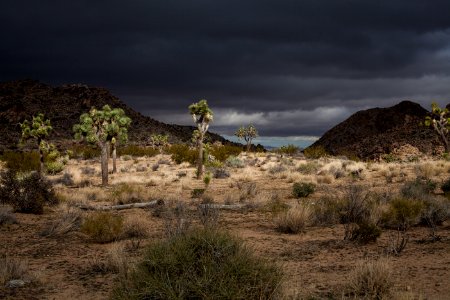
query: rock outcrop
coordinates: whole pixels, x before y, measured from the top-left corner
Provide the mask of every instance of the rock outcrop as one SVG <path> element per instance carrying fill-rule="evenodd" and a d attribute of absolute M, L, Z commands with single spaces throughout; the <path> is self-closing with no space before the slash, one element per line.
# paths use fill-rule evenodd
<path fill-rule="evenodd" d="M 410 101 L 404 101 L 392 107 L 386 108 L 375 108 L 357 112 L 341 123 L 337 125 L 328 131 L 310 147 L 321 146 L 329 153 L 335 155 L 355 155 L 363 159 L 374 159 L 378 158 L 382 155 L 391 153 L 396 149 L 400 149 L 406 145 L 417 148 L 421 152 L 425 154 L 432 154 L 442 148 L 442 143 L 433 129 L 425 127 L 422 124 L 426 116 L 429 112 L 418 104 Z"/>

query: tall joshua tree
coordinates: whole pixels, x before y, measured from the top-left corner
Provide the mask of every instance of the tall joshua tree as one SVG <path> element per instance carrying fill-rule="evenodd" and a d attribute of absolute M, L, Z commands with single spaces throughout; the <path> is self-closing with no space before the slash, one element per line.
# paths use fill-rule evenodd
<path fill-rule="evenodd" d="M 89 112 L 90 113 L 85 113 L 80 116 L 80 123 L 73 126 L 73 131 L 74 129 L 76 139 L 84 139 L 90 144 L 98 146 L 101 150 L 101 163 L 102 185 L 106 186 L 108 183 L 108 152 L 110 143 L 114 140 L 114 144 L 116 144 L 118 139 L 123 138 L 123 134 L 127 132 L 122 129 L 128 126 L 120 126 L 120 124 L 128 124 L 132 121 L 123 120 L 124 114 L 119 113 L 115 110 L 111 109 L 108 105 L 105 105 L 102 110 L 98 110 L 93 106 Z"/>
<path fill-rule="evenodd" d="M 432 103 L 432 107 L 431 116 L 427 116 L 425 120 L 425 125 L 428 126 L 433 126 L 433 127 L 443 141 L 447 153 L 450 153 L 450 144 L 448 138 L 448 134 L 450 127 L 450 111 L 446 108 L 443 109 L 438 106 L 437 103 Z"/>
<path fill-rule="evenodd" d="M 208 107 L 207 100 L 203 99 L 196 103 L 194 103 L 189 106 L 189 111 L 193 118 L 193 119 L 196 124 L 198 129 L 194 131 L 194 137 L 197 142 L 198 153 L 197 170 L 197 179 L 201 178 L 203 174 L 203 141 L 206 133 L 209 127 L 209 123 L 213 121 L 213 114 L 212 110 Z"/>
<path fill-rule="evenodd" d="M 45 139 L 53 129 L 49 119 L 45 120 L 44 114 L 40 113 L 36 116 L 33 116 L 31 121 L 27 120 L 20 124 L 22 130 L 22 134 L 21 138 L 20 143 L 23 143 L 28 140 L 33 139 L 37 141 L 40 156 L 39 173 L 42 173 L 44 170 L 44 152 L 48 149 L 48 145 Z"/>
<path fill-rule="evenodd" d="M 128 129 L 131 123 L 131 119 L 125 115 L 125 113 L 121 108 L 111 109 L 111 117 L 110 124 L 108 127 L 108 135 L 107 140 L 110 142 L 112 150 L 113 166 L 113 173 L 117 172 L 116 162 L 117 152 L 117 144 L 120 143 L 124 144 L 128 139 Z"/>
<path fill-rule="evenodd" d="M 236 136 L 241 140 L 242 138 L 244 141 L 245 139 L 247 152 L 249 152 L 251 146 L 252 140 L 258 136 L 258 133 L 254 125 L 251 124 L 247 126 L 248 127 L 242 126 L 236 131 L 235 136 Z"/>

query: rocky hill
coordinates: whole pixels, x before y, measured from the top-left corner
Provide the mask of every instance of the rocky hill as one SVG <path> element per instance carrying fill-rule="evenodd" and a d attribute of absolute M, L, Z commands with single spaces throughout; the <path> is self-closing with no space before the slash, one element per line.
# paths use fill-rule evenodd
<path fill-rule="evenodd" d="M 7 149 L 16 149 L 21 134 L 19 123 L 42 111 L 50 120 L 54 129 L 49 139 L 59 144 L 73 139 L 72 126 L 79 122 L 79 117 L 82 113 L 87 112 L 93 106 L 100 108 L 106 104 L 114 108 L 122 108 L 133 121 L 129 133 L 130 142 L 144 145 L 149 144 L 151 134 L 169 134 L 171 143 L 190 141 L 194 127 L 189 126 L 169 125 L 145 116 L 135 111 L 105 89 L 76 84 L 72 84 L 55 87 L 50 86 L 34 80 L 23 80 L 0 83 L 0 151 Z M 209 136 L 212 141 L 220 141 L 224 143 L 229 143 L 224 138 L 212 132 Z"/>
<path fill-rule="evenodd" d="M 417 148 L 421 152 L 427 154 L 432 154 L 438 146 L 444 145 L 438 138 L 437 134 L 430 128 L 425 127 L 421 125 L 429 112 L 418 104 L 410 101 L 404 101 L 394 106 L 387 108 L 375 108 L 357 112 L 341 123 L 329 130 L 317 141 L 309 147 L 323 146 L 327 152 L 334 155 L 355 155 L 364 159 L 372 159 L 377 158 L 384 154 L 392 153 L 405 146 L 411 148 L 410 146 Z"/>

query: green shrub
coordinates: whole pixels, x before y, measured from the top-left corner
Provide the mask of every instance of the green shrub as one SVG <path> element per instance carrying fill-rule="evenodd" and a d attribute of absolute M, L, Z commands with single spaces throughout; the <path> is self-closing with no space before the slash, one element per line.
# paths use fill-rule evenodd
<path fill-rule="evenodd" d="M 221 162 L 225 162 L 230 156 L 237 156 L 242 152 L 242 148 L 237 146 L 227 145 L 217 146 L 219 145 L 213 145 L 210 150 L 209 154 L 214 155 L 215 159 Z"/>
<path fill-rule="evenodd" d="M 288 155 L 293 155 L 299 152 L 299 147 L 296 146 L 292 144 L 288 144 L 290 145 L 284 145 L 279 148 L 275 150 L 276 152 L 283 155 L 283 154 Z"/>
<path fill-rule="evenodd" d="M 177 144 L 170 146 L 167 151 L 171 156 L 172 160 L 179 164 L 183 162 L 187 162 L 193 165 L 196 163 L 198 157 L 198 153 L 195 149 L 191 149 L 188 145 L 184 144 Z"/>
<path fill-rule="evenodd" d="M 282 273 L 277 266 L 254 256 L 252 251 L 244 246 L 242 241 L 226 233 L 209 228 L 205 229 L 199 229 L 175 236 L 170 239 L 154 244 L 146 249 L 144 259 L 129 276 L 125 277 L 113 291 L 112 299 L 274 299 L 281 294 L 280 285 L 282 278 Z"/>
<path fill-rule="evenodd" d="M 6 165 L 5 166 L 9 169 L 18 172 L 23 172 L 38 171 L 40 163 L 39 153 L 35 151 L 31 152 L 22 152 L 6 151 L 0 156 L 0 160 L 4 161 Z"/>
<path fill-rule="evenodd" d="M 54 192 L 50 182 L 43 177 L 38 172 L 33 172 L 29 174 L 21 175 L 11 170 L 9 170 L 0 174 L 0 203 L 12 205 L 16 212 L 39 214 L 43 213 L 45 204 L 54 205 L 58 203 L 58 199 Z"/>
<path fill-rule="evenodd" d="M 314 161 L 310 162 L 308 162 L 304 164 L 299 165 L 297 169 L 297 171 L 303 174 L 307 174 L 305 175 L 316 173 L 319 169 L 320 167 L 318 163 Z"/>
<path fill-rule="evenodd" d="M 244 166 L 244 162 L 242 160 L 235 156 L 232 155 L 228 157 L 225 162 L 228 167 L 235 168 L 243 168 Z"/>
<path fill-rule="evenodd" d="M 417 224 L 420 220 L 421 214 L 424 208 L 424 205 L 422 201 L 402 198 L 392 200 L 389 204 L 389 209 L 384 213 L 382 217 L 382 221 L 385 226 L 397 228 L 401 230 L 406 230 L 410 227 Z"/>
<path fill-rule="evenodd" d="M 118 156 L 120 156 L 129 155 L 135 157 L 144 157 L 142 156 L 152 157 L 160 153 L 161 152 L 157 149 L 152 147 L 146 147 L 135 145 L 128 145 L 126 146 L 117 148 L 117 152 Z"/>
<path fill-rule="evenodd" d="M 433 192 L 437 185 L 436 183 L 429 179 L 419 178 L 419 177 L 412 181 L 407 182 L 402 186 L 401 191 L 401 195 L 406 198 L 411 199 L 415 199 L 420 200 L 427 197 L 429 195 Z"/>
<path fill-rule="evenodd" d="M 305 157 L 308 158 L 312 159 L 316 159 L 327 156 L 328 155 L 324 147 L 322 146 L 315 146 L 313 147 L 309 147 L 305 149 L 304 150 L 303 152 Z"/>
<path fill-rule="evenodd" d="M 118 240 L 123 232 L 123 217 L 119 215 L 112 214 L 111 212 L 96 212 L 86 218 L 83 223 L 81 227 L 81 231 L 86 234 L 95 242 L 102 243 L 106 243 Z"/>
<path fill-rule="evenodd" d="M 309 196 L 310 194 L 314 193 L 315 189 L 315 185 L 312 183 L 294 183 L 293 188 L 293 196 L 297 198 L 305 198 Z"/>

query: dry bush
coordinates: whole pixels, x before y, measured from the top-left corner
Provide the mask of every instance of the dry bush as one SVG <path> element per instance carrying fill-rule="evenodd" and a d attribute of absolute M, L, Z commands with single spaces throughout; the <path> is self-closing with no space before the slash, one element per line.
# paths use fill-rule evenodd
<path fill-rule="evenodd" d="M 13 224 L 17 224 L 18 223 L 16 218 L 11 209 L 7 207 L 1 206 L 0 207 L 0 226 L 5 225 Z"/>
<path fill-rule="evenodd" d="M 217 227 L 219 220 L 220 212 L 218 208 L 210 206 L 211 203 L 204 203 L 203 205 L 199 205 L 197 210 L 197 214 L 200 221 L 203 226 L 208 227 Z"/>
<path fill-rule="evenodd" d="M 288 210 L 277 215 L 274 220 L 276 226 L 276 230 L 283 233 L 291 233 L 295 234 L 297 233 L 304 232 L 307 226 L 311 224 L 312 216 L 312 212 L 309 206 L 303 205 L 296 205 Z"/>
<path fill-rule="evenodd" d="M 389 261 L 385 259 L 381 259 L 377 260 L 365 260 L 359 262 L 349 276 L 348 288 L 350 294 L 358 298 L 369 299 L 390 299 L 392 295 L 393 282 L 392 271 Z"/>
<path fill-rule="evenodd" d="M 331 226 L 339 223 L 340 219 L 340 205 L 339 200 L 333 197 L 327 196 L 323 196 L 316 201 L 310 206 L 313 212 L 312 217 L 312 223 L 317 226 Z"/>
<path fill-rule="evenodd" d="M 397 228 L 404 231 L 415 225 L 419 223 L 421 214 L 424 209 L 424 205 L 422 201 L 411 199 L 399 198 L 391 201 L 387 210 L 383 213 L 382 220 L 383 225 L 389 227 L 393 228 Z"/>
<path fill-rule="evenodd" d="M 41 233 L 41 236 L 55 237 L 64 235 L 72 231 L 78 230 L 81 226 L 82 218 L 81 212 L 77 209 L 73 208 L 68 208 L 60 213 L 57 218 L 47 225 Z"/>
<path fill-rule="evenodd" d="M 146 197 L 146 192 L 141 185 L 125 183 L 121 183 L 114 186 L 111 192 L 111 197 L 116 204 L 124 204 L 140 202 L 144 202 Z"/>
<path fill-rule="evenodd" d="M 269 199 L 267 199 L 262 207 L 262 211 L 272 213 L 273 217 L 280 213 L 287 211 L 289 209 L 289 205 L 282 201 L 280 194 L 278 193 L 273 192 L 273 193 L 268 194 L 264 194 L 263 193 L 262 198 L 266 197 Z M 261 200 L 264 202 L 265 198 L 264 200 Z"/>
<path fill-rule="evenodd" d="M 12 258 L 8 256 L 0 256 L 0 285 L 4 286 L 8 281 L 13 280 L 18 280 L 31 281 L 32 277 L 30 275 L 28 270 L 28 266 L 27 262 L 22 259 L 16 258 Z"/>
<path fill-rule="evenodd" d="M 308 175 L 310 174 L 314 174 L 319 171 L 320 166 L 318 162 L 314 161 L 310 161 L 301 164 L 297 166 L 296 171 L 300 172 L 300 173 Z"/>
<path fill-rule="evenodd" d="M 135 215 L 127 217 L 124 222 L 123 235 L 124 238 L 144 238 L 148 237 L 150 232 L 149 231 L 151 225 L 148 219 L 143 215 L 140 214 L 136 215 L 135 213 Z"/>
<path fill-rule="evenodd" d="M 239 200 L 243 202 L 244 201 L 254 198 L 257 194 L 258 192 L 258 188 L 255 182 L 245 182 L 237 181 L 236 184 L 239 190 Z"/>
<path fill-rule="evenodd" d="M 87 216 L 84 221 L 81 227 L 81 231 L 86 234 L 90 237 L 92 241 L 100 243 L 106 243 L 114 241 L 119 239 L 123 233 L 123 217 L 119 215 L 116 215 L 110 212 L 96 212 L 92 214 Z"/>
<path fill-rule="evenodd" d="M 425 178 L 429 179 L 434 176 L 439 175 L 440 172 L 442 172 L 442 169 L 437 167 L 436 166 L 434 163 L 426 162 L 428 163 L 419 164 L 415 166 L 415 172 L 417 176 L 418 177 Z"/>
<path fill-rule="evenodd" d="M 322 184 L 332 184 L 334 181 L 335 177 L 331 175 L 321 175 L 317 176 L 317 183 Z"/>
<path fill-rule="evenodd" d="M 161 215 L 164 219 L 166 236 L 171 237 L 181 235 L 187 232 L 191 225 L 191 216 L 189 215 L 188 208 L 183 202 L 178 201 L 174 201 L 168 205 L 167 209 Z"/>

